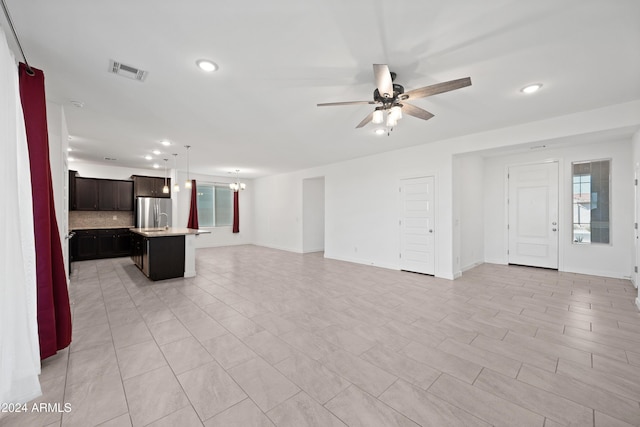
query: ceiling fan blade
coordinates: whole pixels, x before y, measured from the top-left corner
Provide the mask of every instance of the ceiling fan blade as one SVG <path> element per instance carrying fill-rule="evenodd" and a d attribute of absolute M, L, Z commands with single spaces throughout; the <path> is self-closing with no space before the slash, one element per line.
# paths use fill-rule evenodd
<path fill-rule="evenodd" d="M 404 103 L 402 106 L 402 111 L 407 114 L 424 120 L 427 120 L 435 116 L 433 114 L 423 109 L 410 104 Z"/>
<path fill-rule="evenodd" d="M 393 83 L 390 71 L 387 64 L 373 64 L 374 74 L 375 78 L 376 86 L 379 92 L 380 96 L 385 97 L 393 97 Z"/>
<path fill-rule="evenodd" d="M 361 128 L 365 126 L 367 124 L 372 121 L 374 112 L 376 110 L 374 110 L 359 123 L 356 127 L 357 128 Z"/>
<path fill-rule="evenodd" d="M 376 104 L 376 102 L 372 101 L 350 101 L 346 102 L 340 102 L 324 103 L 320 103 L 316 105 L 318 106 L 335 106 L 348 105 L 369 104 Z"/>
<path fill-rule="evenodd" d="M 469 76 L 465 78 L 457 79 L 412 90 L 406 92 L 398 97 L 402 100 L 421 98 L 430 96 L 462 88 L 471 85 L 471 80 Z"/>

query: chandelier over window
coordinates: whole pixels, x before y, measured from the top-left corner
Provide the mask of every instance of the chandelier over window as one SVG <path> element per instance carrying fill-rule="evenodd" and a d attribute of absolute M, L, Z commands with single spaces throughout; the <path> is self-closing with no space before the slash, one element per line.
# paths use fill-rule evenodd
<path fill-rule="evenodd" d="M 229 186 L 232 191 L 237 192 L 246 188 L 246 184 L 245 183 L 241 183 L 239 179 L 239 169 L 236 169 L 236 182 L 232 183 Z"/>

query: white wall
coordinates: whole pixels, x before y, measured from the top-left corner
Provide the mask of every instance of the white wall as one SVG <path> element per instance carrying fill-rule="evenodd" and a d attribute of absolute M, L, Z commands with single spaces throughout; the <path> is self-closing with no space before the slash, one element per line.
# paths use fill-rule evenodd
<path fill-rule="evenodd" d="M 585 136 L 640 125 L 640 101 L 637 101 L 549 119 L 412 147 L 301 171 L 255 179 L 255 244 L 302 253 L 302 179 L 325 176 L 325 257 L 397 269 L 399 265 L 398 187 L 400 178 L 434 175 L 436 183 L 436 200 L 435 237 L 436 255 L 435 276 L 453 279 L 460 269 L 455 262 L 460 256 L 460 262 L 468 265 L 481 257 L 480 239 L 487 240 L 501 225 L 487 224 L 485 215 L 484 237 L 477 231 L 474 219 L 462 216 L 461 211 L 454 213 L 453 184 L 453 156 L 491 149 L 507 149 L 513 145 L 567 138 L 581 139 Z M 458 218 L 465 228 L 457 240 L 461 242 L 471 235 L 473 255 L 469 253 L 462 254 L 461 243 L 456 243 L 453 218 Z M 466 179 L 478 179 L 480 173 L 479 160 L 475 159 L 474 167 Z M 629 258 L 628 254 L 615 262 L 621 264 L 605 270 L 618 273 L 623 270 L 622 265 Z M 484 258 L 497 261 L 495 248 L 485 249 Z M 567 267 L 576 267 L 574 254 L 568 254 Z M 614 235 L 617 242 L 623 242 L 626 237 Z M 622 222 L 628 223 L 623 214 Z M 456 200 L 461 208 L 465 205 Z"/>
<path fill-rule="evenodd" d="M 559 161 L 559 270 L 563 271 L 622 278 L 630 278 L 632 269 L 633 227 L 633 170 L 631 158 L 631 142 L 627 139 L 536 150 L 530 150 L 526 153 L 485 158 L 484 176 L 485 198 L 485 261 L 502 264 L 507 264 L 507 242 L 506 171 L 509 166 L 555 160 Z M 611 230 L 611 245 L 581 245 L 572 243 L 572 205 L 571 166 L 572 162 L 605 159 L 612 159 Z"/>
<path fill-rule="evenodd" d="M 302 251 L 305 253 L 324 251 L 325 209 L 325 187 L 324 176 L 317 178 L 303 179 L 303 247 Z"/>
<path fill-rule="evenodd" d="M 67 278 L 69 277 L 68 264 L 69 255 L 68 250 L 68 241 L 66 237 L 68 234 L 68 176 L 67 161 L 68 133 L 64 111 L 62 105 L 47 101 L 46 106 L 50 164 L 52 184 L 54 196 L 54 205 L 59 231 Z"/>
<path fill-rule="evenodd" d="M 433 175 L 436 180 L 436 247 L 442 249 L 444 255 L 436 254 L 436 275 L 452 278 L 451 249 L 451 155 L 430 151 L 430 146 L 420 146 L 362 158 L 318 168 L 256 179 L 255 202 L 256 244 L 297 252 L 303 252 L 303 216 L 302 185 L 303 179 L 325 176 L 325 257 L 397 269 L 399 265 L 399 179 Z"/>

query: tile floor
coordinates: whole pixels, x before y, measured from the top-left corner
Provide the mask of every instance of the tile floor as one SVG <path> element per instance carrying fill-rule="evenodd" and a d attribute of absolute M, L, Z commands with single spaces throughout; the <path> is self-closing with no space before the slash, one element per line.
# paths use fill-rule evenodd
<path fill-rule="evenodd" d="M 75 338 L 70 348 L 45 361 L 41 378 L 44 395 L 37 401 L 70 403 L 72 411 L 5 415 L 0 421 L 1 426 L 243 426 L 508 426 L 640 426 L 640 314 L 634 304 L 636 291 L 628 281 L 512 266 L 483 265 L 465 273 L 462 278 L 452 282 L 427 276 L 323 259 L 321 254 L 301 255 L 253 246 L 198 249 L 196 278 L 149 282 L 127 258 L 75 263 L 71 291 Z"/>

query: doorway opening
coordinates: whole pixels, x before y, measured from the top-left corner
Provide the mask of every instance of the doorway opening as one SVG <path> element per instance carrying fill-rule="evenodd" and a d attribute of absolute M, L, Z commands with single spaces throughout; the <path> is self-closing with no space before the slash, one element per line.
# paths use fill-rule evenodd
<path fill-rule="evenodd" d="M 323 252 L 325 247 L 325 177 L 317 177 L 315 178 L 303 179 L 302 188 L 303 192 L 302 203 L 303 207 L 302 224 L 303 228 L 302 233 L 302 253 Z"/>

